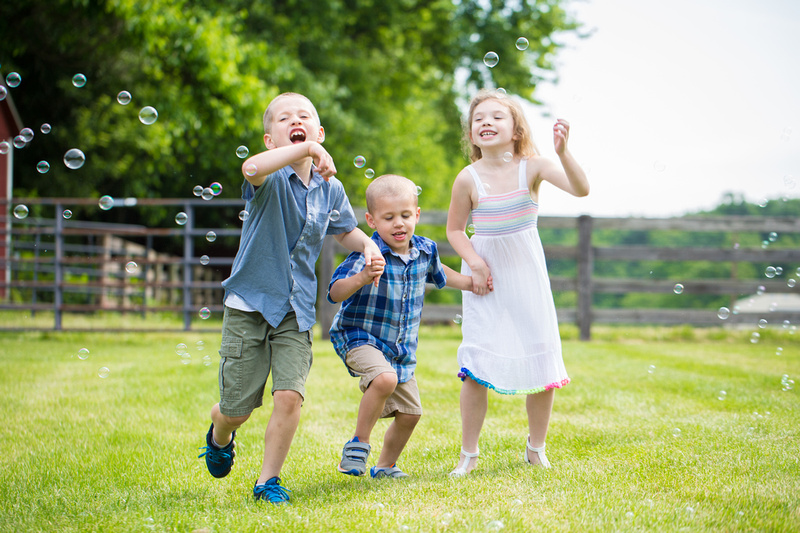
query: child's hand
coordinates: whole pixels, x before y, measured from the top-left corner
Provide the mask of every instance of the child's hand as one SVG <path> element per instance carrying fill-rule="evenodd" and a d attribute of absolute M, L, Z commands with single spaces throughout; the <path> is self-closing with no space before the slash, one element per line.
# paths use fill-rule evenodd
<path fill-rule="evenodd" d="M 379 259 L 373 259 L 370 264 L 366 264 L 363 269 L 362 272 L 368 279 L 364 285 L 371 283 L 377 288 L 380 276 L 384 273 L 385 261 L 382 257 Z"/>
<path fill-rule="evenodd" d="M 333 159 L 327 151 L 318 143 L 311 143 L 309 147 L 309 155 L 312 159 L 318 173 L 327 181 L 337 173 Z"/>
<path fill-rule="evenodd" d="M 373 283 L 377 288 L 379 279 L 383 271 L 383 266 L 385 265 L 385 261 L 379 247 L 371 240 L 367 238 L 365 245 L 364 254 L 366 262 L 365 268 L 371 266 L 373 262 L 378 262 L 381 266 L 381 272 L 376 275 L 373 279 Z"/>
<path fill-rule="evenodd" d="M 477 295 L 484 295 L 493 290 L 492 280 L 490 270 L 488 266 L 484 261 L 482 264 L 474 268 L 471 267 L 472 273 L 472 292 Z"/>
<path fill-rule="evenodd" d="M 555 150 L 558 155 L 562 155 L 565 153 L 567 146 L 567 142 L 569 134 L 569 123 L 563 119 L 558 119 L 553 128 L 554 138 L 554 144 Z"/>

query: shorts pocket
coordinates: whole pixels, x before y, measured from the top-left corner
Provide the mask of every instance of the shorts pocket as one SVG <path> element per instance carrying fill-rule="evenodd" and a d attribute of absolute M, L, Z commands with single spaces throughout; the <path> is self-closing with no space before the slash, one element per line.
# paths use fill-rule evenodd
<path fill-rule="evenodd" d="M 241 399 L 242 391 L 242 346 L 243 348 L 242 338 L 223 338 L 221 343 L 220 352 L 221 362 L 220 360 L 219 375 L 220 399 L 237 400 Z"/>

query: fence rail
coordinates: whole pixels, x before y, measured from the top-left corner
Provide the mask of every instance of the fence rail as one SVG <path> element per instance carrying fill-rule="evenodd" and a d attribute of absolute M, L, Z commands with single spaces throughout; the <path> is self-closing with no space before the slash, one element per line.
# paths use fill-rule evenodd
<path fill-rule="evenodd" d="M 151 208 L 167 208 L 186 213 L 184 225 L 154 228 L 143 225 L 102 223 L 67 219 L 61 215 L 66 207 L 95 206 L 96 200 L 71 198 L 14 199 L 11 203 L 37 207 L 39 214 L 20 221 L 9 215 L 0 223 L 0 310 L 53 311 L 53 329 L 64 329 L 63 314 L 102 311 L 139 313 L 168 312 L 183 314 L 183 330 L 198 329 L 197 319 L 200 306 L 215 314 L 223 310 L 221 282 L 230 270 L 240 231 L 239 211 L 243 208 L 242 200 L 212 199 L 115 199 L 114 208 L 142 211 Z M 800 266 L 800 249 L 756 246 L 743 247 L 651 245 L 603 246 L 592 243 L 598 231 L 639 232 L 676 232 L 740 234 L 800 234 L 800 220 L 792 217 L 761 217 L 602 218 L 584 217 L 540 217 L 540 231 L 567 230 L 575 244 L 545 243 L 547 261 L 567 261 L 574 265 L 575 275 L 563 276 L 557 268 L 550 271 L 553 291 L 575 293 L 575 307 L 558 306 L 559 321 L 576 323 L 582 339 L 590 339 L 592 323 L 634 323 L 718 325 L 717 309 L 596 308 L 592 301 L 599 294 L 670 293 L 679 281 L 687 293 L 736 297 L 764 292 L 772 294 L 796 293 L 800 288 L 787 284 L 786 279 L 739 278 L 735 275 L 714 279 L 631 279 L 599 276 L 596 264 L 607 261 L 704 261 L 737 264 L 757 263 Z M 345 252 L 333 239 L 327 238 L 317 267 L 319 279 L 318 315 L 323 331 L 327 331 L 336 308 L 325 301 L 324 290 L 336 264 L 336 254 Z M 426 304 L 423 319 L 428 322 L 447 322 L 460 311 L 460 305 Z M 231 211 L 230 222 L 224 227 L 205 227 L 202 222 L 209 207 Z M 201 243 L 210 231 L 227 242 L 226 253 L 216 252 L 200 257 Z M 772 320 L 800 322 L 800 306 L 769 311 Z M 420 224 L 442 227 L 446 222 L 445 212 L 423 212 Z M 753 312 L 746 310 L 727 319 L 728 324 L 753 322 Z M 160 251 L 163 239 L 172 239 L 171 249 L 179 248 L 182 253 L 170 255 Z M 442 256 L 456 256 L 448 242 L 438 242 Z M 363 209 L 356 209 L 359 220 L 363 220 Z"/>

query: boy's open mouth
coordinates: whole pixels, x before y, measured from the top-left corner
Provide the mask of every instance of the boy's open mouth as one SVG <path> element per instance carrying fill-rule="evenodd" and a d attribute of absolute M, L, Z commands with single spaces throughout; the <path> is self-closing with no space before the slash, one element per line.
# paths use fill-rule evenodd
<path fill-rule="evenodd" d="M 294 130 L 290 133 L 290 142 L 293 143 L 304 142 L 306 139 L 306 133 L 302 130 L 298 129 Z"/>

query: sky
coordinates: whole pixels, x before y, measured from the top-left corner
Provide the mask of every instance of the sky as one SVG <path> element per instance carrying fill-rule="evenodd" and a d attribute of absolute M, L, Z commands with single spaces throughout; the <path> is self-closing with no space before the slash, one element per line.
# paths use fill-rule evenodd
<path fill-rule="evenodd" d="M 550 134 L 553 120 L 546 112 L 571 122 L 569 148 L 586 171 L 592 188 L 589 197 L 575 198 L 553 187 L 543 187 L 540 194 L 540 214 L 554 216 L 632 216 L 663 217 L 681 215 L 715 207 L 729 191 L 755 203 L 800 197 L 800 53 L 800 3 L 795 0 L 670 0 L 571 0 L 567 5 L 591 36 L 584 39 L 561 36 L 566 45 L 556 57 L 558 83 L 540 83 L 535 92 L 545 106 L 526 108 L 537 145 L 544 156 L 555 158 Z"/>

